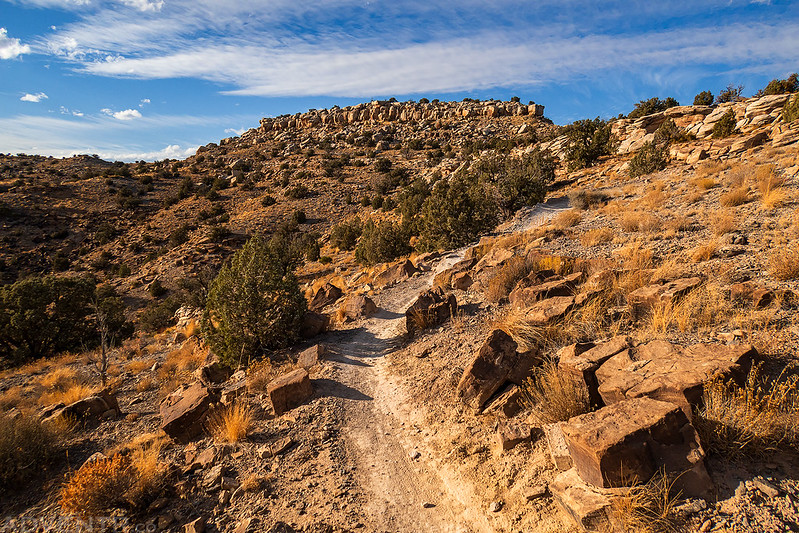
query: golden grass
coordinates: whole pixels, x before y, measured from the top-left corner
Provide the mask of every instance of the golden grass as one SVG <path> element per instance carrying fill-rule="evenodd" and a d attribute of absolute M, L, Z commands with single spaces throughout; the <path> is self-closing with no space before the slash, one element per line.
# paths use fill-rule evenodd
<path fill-rule="evenodd" d="M 136 383 L 135 390 L 138 392 L 143 392 L 154 389 L 157 385 L 157 381 L 150 377 L 146 377 L 141 379 Z"/>
<path fill-rule="evenodd" d="M 763 374 L 762 364 L 754 366 L 743 387 L 718 380 L 706 385 L 703 398 L 703 407 L 698 411 L 695 423 L 704 447 L 709 451 L 731 458 L 750 456 L 765 456 L 782 447 L 793 447 L 797 442 L 799 422 L 799 377 L 782 372 L 775 379 L 769 379 Z"/>
<path fill-rule="evenodd" d="M 620 260 L 624 268 L 635 270 L 653 268 L 654 255 L 651 249 L 645 247 L 643 243 L 639 241 L 635 241 L 622 248 L 618 249 L 614 253 Z"/>
<path fill-rule="evenodd" d="M 487 299 L 492 302 L 500 302 L 507 298 L 509 294 L 520 280 L 529 274 L 535 267 L 534 261 L 522 257 L 516 256 L 508 260 L 504 265 L 500 267 L 489 281 L 484 292 Z M 417 329 L 426 329 L 421 327 Z M 423 319 L 426 317 L 419 317 Z"/>
<path fill-rule="evenodd" d="M 49 372 L 37 380 L 41 386 L 48 389 L 53 388 L 61 390 L 67 389 L 77 381 L 78 381 L 78 376 L 76 371 L 69 367 L 59 367 Z"/>
<path fill-rule="evenodd" d="M 20 408 L 24 406 L 28 403 L 25 393 L 25 390 L 23 386 L 17 385 L 10 388 L 0 394 L 0 411 L 6 411 L 15 407 Z"/>
<path fill-rule="evenodd" d="M 720 197 L 720 204 L 725 207 L 733 207 L 742 205 L 749 201 L 749 188 L 744 185 L 731 190 Z"/>
<path fill-rule="evenodd" d="M 776 279 L 782 281 L 787 281 L 799 278 L 799 244 L 794 243 L 772 254 L 769 260 L 769 273 Z"/>
<path fill-rule="evenodd" d="M 140 359 L 129 362 L 126 366 L 126 370 L 134 374 L 138 374 L 146 370 L 149 370 L 154 365 L 155 361 L 154 359 Z"/>
<path fill-rule="evenodd" d="M 737 223 L 735 215 L 731 210 L 716 211 L 711 217 L 711 226 L 714 234 L 718 236 L 735 231 L 737 228 Z"/>
<path fill-rule="evenodd" d="M 248 389 L 255 392 L 266 391 L 268 384 L 274 379 L 280 375 L 294 369 L 293 365 L 287 361 L 282 364 L 273 363 L 269 358 L 265 358 L 250 364 L 247 370 L 247 379 Z"/>
<path fill-rule="evenodd" d="M 678 302 L 657 303 L 652 309 L 649 316 L 649 331 L 655 334 L 663 334 L 675 329 L 681 332 L 698 331 L 727 323 L 733 315 L 735 307 L 726 297 L 720 286 L 716 285 L 703 285 L 690 292 Z"/>
<path fill-rule="evenodd" d="M 16 418 L 12 418 L 0 415 L 0 481 L 4 486 L 11 487 L 13 483 L 24 481 L 27 477 L 40 473 L 43 468 L 55 458 L 68 431 L 67 424 L 49 423 L 45 424 L 36 417 L 31 415 L 24 414 Z"/>
<path fill-rule="evenodd" d="M 699 246 L 694 249 L 691 255 L 691 260 L 694 262 L 703 262 L 713 258 L 718 250 L 719 246 L 717 242 L 711 240 L 711 241 Z"/>
<path fill-rule="evenodd" d="M 552 221 L 552 226 L 558 229 L 564 229 L 576 226 L 581 222 L 582 216 L 579 210 L 575 209 L 569 209 L 571 210 L 564 211 L 558 214 Z"/>
<path fill-rule="evenodd" d="M 750 178 L 754 176 L 755 168 L 751 163 L 739 162 L 731 165 L 729 171 L 725 176 L 728 183 L 734 187 L 742 187 Z"/>
<path fill-rule="evenodd" d="M 574 378 L 560 371 L 555 361 L 546 361 L 541 367 L 535 370 L 534 375 L 526 380 L 521 390 L 523 404 L 530 409 L 532 416 L 537 423 L 544 424 L 568 420 L 573 417 L 590 411 L 590 404 L 587 389 Z"/>
<path fill-rule="evenodd" d="M 43 406 L 45 406 L 62 403 L 68 405 L 93 395 L 97 392 L 97 388 L 93 386 L 80 383 L 76 383 L 63 390 L 55 390 L 43 393 L 39 398 L 38 403 Z"/>
<path fill-rule="evenodd" d="M 640 214 L 633 211 L 629 211 L 622 214 L 618 221 L 620 225 L 625 232 L 634 232 L 639 230 L 639 224 Z"/>
<path fill-rule="evenodd" d="M 60 503 L 62 510 L 69 514 L 76 514 L 86 517 L 102 515 L 108 511 L 123 504 L 125 494 L 133 483 L 134 475 L 130 458 L 121 454 L 115 454 L 110 457 L 102 458 L 84 465 L 71 475 L 68 481 L 61 490 Z"/>
<path fill-rule="evenodd" d="M 729 163 L 708 159 L 699 164 L 695 172 L 696 178 L 702 178 L 710 176 L 714 176 L 731 167 Z"/>
<path fill-rule="evenodd" d="M 783 187 L 785 183 L 785 179 L 777 174 L 774 164 L 760 165 L 755 172 L 755 178 L 759 190 L 761 194 L 761 202 L 765 208 L 772 209 L 781 206 L 786 200 L 789 197 Z"/>
<path fill-rule="evenodd" d="M 673 217 L 668 223 L 668 227 L 672 230 L 676 232 L 683 232 L 688 231 L 692 229 L 693 222 L 691 218 L 687 216 L 678 214 Z"/>
<path fill-rule="evenodd" d="M 171 352 L 166 356 L 166 360 L 158 370 L 158 379 L 161 384 L 159 393 L 163 396 L 167 395 L 188 378 L 192 372 L 198 368 L 204 363 L 208 352 L 207 348 L 200 344 L 195 336 L 185 341 L 181 347 Z"/>
<path fill-rule="evenodd" d="M 697 177 L 693 181 L 697 188 L 703 191 L 706 191 L 716 187 L 718 184 L 716 180 L 710 177 Z"/>
<path fill-rule="evenodd" d="M 654 475 L 646 484 L 640 484 L 632 480 L 621 496 L 613 499 L 611 510 L 612 521 L 624 531 L 648 533 L 669 533 L 679 531 L 679 522 L 675 508 L 680 500 L 680 494 L 675 488 L 676 477 L 667 475 L 662 469 Z"/>
<path fill-rule="evenodd" d="M 217 442 L 238 442 L 245 439 L 249 431 L 253 427 L 254 415 L 253 410 L 247 405 L 240 403 L 235 403 L 229 406 L 224 407 L 213 412 L 210 416 L 207 425 L 209 432 Z"/>
<path fill-rule="evenodd" d="M 608 227 L 602 227 L 593 229 L 581 235 L 580 240 L 584 246 L 595 246 L 599 244 L 610 242 L 614 239 L 614 233 L 612 229 Z"/>

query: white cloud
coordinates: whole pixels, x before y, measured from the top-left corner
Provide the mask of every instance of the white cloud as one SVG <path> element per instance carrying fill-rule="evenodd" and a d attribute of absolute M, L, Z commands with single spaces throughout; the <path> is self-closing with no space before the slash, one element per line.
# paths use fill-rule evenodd
<path fill-rule="evenodd" d="M 250 128 L 243 127 L 241 128 L 227 128 L 223 131 L 227 134 L 235 135 L 240 136 Z"/>
<path fill-rule="evenodd" d="M 151 101 L 149 98 L 145 98 L 140 101 L 139 107 L 142 108 L 146 105 L 151 103 Z"/>
<path fill-rule="evenodd" d="M 19 99 L 22 101 L 37 103 L 44 99 L 47 99 L 48 97 L 44 92 L 40 92 L 35 94 L 27 93 Z"/>
<path fill-rule="evenodd" d="M 134 109 L 128 109 L 120 111 L 115 112 L 107 108 L 105 108 L 100 111 L 104 114 L 112 117 L 118 120 L 126 121 L 141 118 L 142 114 L 138 110 Z"/>
<path fill-rule="evenodd" d="M 13 59 L 23 54 L 27 54 L 31 52 L 31 47 L 26 44 L 21 44 L 20 39 L 8 37 L 6 28 L 0 27 L 0 59 Z"/>
<path fill-rule="evenodd" d="M 143 12 L 157 12 L 161 10 L 164 4 L 164 1 L 159 1 L 151 2 L 147 0 L 122 0 L 123 4 L 136 9 Z"/>
<path fill-rule="evenodd" d="M 77 110 L 69 110 L 71 109 L 64 107 L 66 106 L 60 106 L 60 110 L 61 114 L 66 115 L 71 115 L 77 117 L 83 117 L 85 114 Z"/>

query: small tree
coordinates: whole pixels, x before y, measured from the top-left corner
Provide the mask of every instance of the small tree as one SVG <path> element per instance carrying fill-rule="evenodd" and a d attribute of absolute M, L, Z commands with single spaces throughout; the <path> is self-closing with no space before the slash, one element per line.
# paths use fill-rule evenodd
<path fill-rule="evenodd" d="M 283 259 L 289 255 L 282 240 L 273 240 L 271 246 L 260 235 L 250 239 L 221 270 L 211 286 L 202 323 L 203 333 L 210 347 L 219 357 L 221 362 L 231 367 L 249 363 L 252 359 L 267 354 L 271 350 L 287 346 L 296 341 L 307 305 L 292 270 L 292 263 Z"/>
<path fill-rule="evenodd" d="M 782 114 L 784 122 L 791 122 L 795 120 L 799 119 L 799 95 L 795 95 L 787 102 L 783 108 Z"/>
<path fill-rule="evenodd" d="M 722 138 L 730 136 L 735 130 L 736 124 L 735 115 L 732 109 L 729 109 L 714 125 L 712 131 L 712 138 Z"/>
<path fill-rule="evenodd" d="M 693 105 L 698 106 L 707 106 L 712 105 L 714 101 L 714 97 L 712 91 L 702 91 L 695 96 L 694 100 Z"/>
<path fill-rule="evenodd" d="M 791 93 L 799 91 L 799 74 L 793 73 L 785 80 L 777 79 L 771 80 L 764 89 L 758 91 L 756 96 L 775 95 Z"/>
<path fill-rule="evenodd" d="M 628 114 L 628 118 L 633 119 L 660 112 L 665 110 L 671 107 L 678 106 L 679 102 L 675 99 L 671 97 L 662 100 L 657 97 L 654 97 L 647 100 L 640 101 L 635 105 L 635 109 Z"/>
<path fill-rule="evenodd" d="M 611 125 L 598 117 L 593 120 L 587 119 L 577 121 L 566 127 L 565 132 L 569 140 L 569 144 L 566 151 L 566 159 L 569 163 L 569 170 L 576 170 L 592 166 L 602 156 L 615 152 L 616 146 L 616 141 L 611 131 Z"/>
<path fill-rule="evenodd" d="M 409 236 L 402 226 L 390 220 L 379 222 L 368 220 L 363 227 L 362 233 L 355 251 L 356 260 L 362 264 L 371 265 L 392 260 L 410 252 Z"/>
<path fill-rule="evenodd" d="M 742 85 L 734 86 L 733 84 L 729 84 L 716 98 L 716 103 L 719 104 L 720 103 L 735 102 L 740 100 L 744 86 Z"/>

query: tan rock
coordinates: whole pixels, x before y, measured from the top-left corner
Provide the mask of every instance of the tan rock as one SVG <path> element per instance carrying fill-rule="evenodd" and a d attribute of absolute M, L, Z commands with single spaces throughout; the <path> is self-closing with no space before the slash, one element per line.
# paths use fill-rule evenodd
<path fill-rule="evenodd" d="M 280 415 L 304 402 L 313 395 L 313 391 L 307 370 L 302 369 L 298 369 L 281 376 L 269 383 L 267 387 L 267 394 L 269 397 L 276 415 Z"/>
<path fill-rule="evenodd" d="M 584 481 L 598 487 L 620 487 L 636 483 L 644 483 L 662 468 L 668 473 L 681 475 L 674 484 L 688 497 L 708 497 L 714 486 L 704 466 L 704 454 L 695 430 L 682 410 L 672 403 L 659 401 L 649 398 L 635 398 L 607 406 L 597 411 L 574 417 L 561 427 L 567 445 L 576 470 Z"/>
<path fill-rule="evenodd" d="M 632 344 L 628 337 L 618 336 L 605 343 L 594 346 L 590 344 L 577 344 L 566 347 L 559 352 L 559 360 L 558 367 L 561 371 L 570 375 L 584 386 L 592 405 L 604 405 L 598 391 L 599 385 L 596 374 L 597 370 L 608 360 L 618 353 L 628 348 Z"/>
<path fill-rule="evenodd" d="M 318 344 L 305 350 L 298 355 L 297 365 L 301 368 L 308 370 L 323 360 L 327 352 L 325 345 Z"/>
<path fill-rule="evenodd" d="M 161 429 L 169 436 L 177 442 L 186 443 L 203 432 L 203 426 L 210 407 L 217 399 L 206 386 L 198 381 L 189 386 L 185 386 L 175 391 L 162 402 L 159 409 L 162 420 Z"/>
<path fill-rule="evenodd" d="M 501 330 L 494 330 L 485 341 L 470 364 L 465 370 L 456 390 L 456 394 L 465 403 L 475 409 L 480 409 L 485 403 L 506 381 L 509 375 L 517 363 L 516 343 L 508 334 Z"/>
<path fill-rule="evenodd" d="M 347 296 L 341 307 L 341 311 L 344 317 L 348 320 L 357 320 L 373 316 L 377 311 L 377 307 L 373 300 L 364 295 L 356 295 L 355 294 Z"/>
<path fill-rule="evenodd" d="M 604 489 L 593 486 L 582 480 L 576 470 L 573 468 L 557 475 L 549 487 L 554 500 L 573 522 L 584 531 L 603 531 L 609 528 L 611 508 L 614 497 L 618 496 L 618 492 L 611 489 Z"/>
<path fill-rule="evenodd" d="M 428 327 L 442 323 L 457 312 L 457 301 L 455 296 L 450 293 L 446 293 L 439 287 L 435 287 L 422 293 L 417 299 L 406 311 L 406 328 L 409 336 L 413 336 L 415 332 L 424 327 Z"/>
<path fill-rule="evenodd" d="M 574 308 L 575 302 L 574 296 L 555 296 L 541 301 L 533 305 L 526 313 L 526 318 L 531 324 L 544 325 L 551 323 L 564 317 Z"/>
<path fill-rule="evenodd" d="M 326 307 L 334 303 L 341 298 L 343 294 L 340 288 L 330 283 L 327 283 L 319 288 L 314 295 L 314 296 L 309 304 L 309 309 L 317 312 L 321 311 Z"/>
<path fill-rule="evenodd" d="M 551 459 L 556 469 L 563 471 L 570 470 L 573 466 L 573 462 L 564 437 L 561 426 L 566 422 L 559 422 L 548 424 L 543 427 L 544 436 L 546 441 Z"/>

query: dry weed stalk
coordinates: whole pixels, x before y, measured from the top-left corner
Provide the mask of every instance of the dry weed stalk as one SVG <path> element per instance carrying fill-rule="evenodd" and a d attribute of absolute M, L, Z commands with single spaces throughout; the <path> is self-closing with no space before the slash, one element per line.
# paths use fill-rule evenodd
<path fill-rule="evenodd" d="M 737 187 L 724 194 L 720 198 L 720 204 L 725 207 L 734 207 L 742 205 L 749 201 L 749 188 L 744 185 L 739 186 L 741 187 Z"/>
<path fill-rule="evenodd" d="M 492 302 L 499 302 L 505 300 L 519 281 L 535 269 L 535 262 L 528 258 L 516 256 L 508 260 L 506 264 L 500 267 L 499 269 L 489 281 L 485 291 L 485 295 L 488 300 Z"/>
<path fill-rule="evenodd" d="M 799 376 L 787 374 L 785 369 L 774 380 L 769 380 L 764 376 L 761 363 L 752 368 L 744 386 L 717 380 L 705 386 L 703 400 L 703 407 L 698 411 L 695 423 L 703 444 L 707 450 L 732 458 L 747 456 L 761 456 L 785 446 L 794 446 L 797 442 L 797 429 L 799 422 Z"/>
<path fill-rule="evenodd" d="M 713 258 L 718 250 L 719 246 L 717 242 L 713 241 L 710 241 L 706 243 L 695 248 L 692 253 L 691 258 L 693 262 L 701 262 L 709 260 Z"/>
<path fill-rule="evenodd" d="M 567 420 L 573 417 L 590 411 L 590 403 L 587 391 L 577 380 L 559 370 L 556 362 L 550 360 L 535 371 L 534 375 L 525 382 L 522 388 L 522 400 L 525 407 L 529 408 L 538 423 L 544 424 Z"/>
<path fill-rule="evenodd" d="M 675 490 L 675 483 L 678 477 L 668 475 L 662 470 L 654 475 L 646 484 L 640 484 L 633 480 L 621 496 L 612 500 L 612 520 L 624 531 L 630 531 L 652 533 L 671 533 L 679 530 L 675 509 L 681 497 L 680 493 Z"/>

